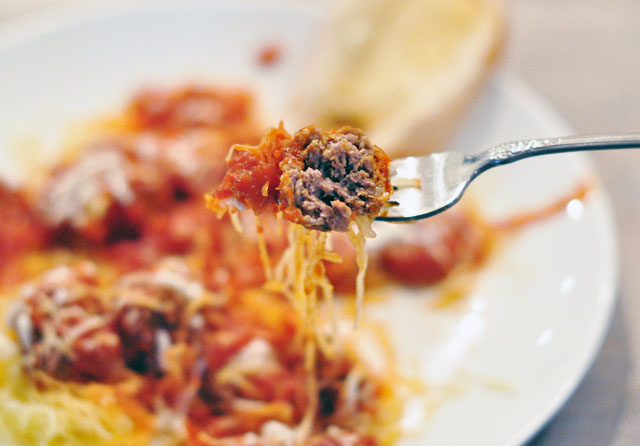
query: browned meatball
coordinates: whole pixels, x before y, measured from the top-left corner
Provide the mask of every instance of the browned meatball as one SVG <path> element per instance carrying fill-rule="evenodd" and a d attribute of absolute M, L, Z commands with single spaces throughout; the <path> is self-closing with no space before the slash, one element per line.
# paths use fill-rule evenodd
<path fill-rule="evenodd" d="M 286 158 L 282 164 L 281 199 L 297 218 L 298 222 L 311 229 L 324 230 L 346 231 L 350 222 L 357 216 L 376 216 L 389 197 L 390 192 L 388 158 L 381 149 L 371 143 L 361 130 L 347 127 L 332 131 L 323 131 L 315 127 L 307 127 L 296 133 L 291 144 L 295 156 Z"/>
<path fill-rule="evenodd" d="M 189 278 L 181 263 L 169 262 L 153 270 L 133 273 L 123 277 L 115 286 L 116 311 L 115 324 L 123 345 L 123 357 L 128 367 L 139 373 L 160 375 L 166 370 L 163 361 L 165 351 L 173 343 L 172 334 L 180 325 L 184 308 L 189 300 L 199 298 L 205 291 L 198 282 Z"/>
<path fill-rule="evenodd" d="M 114 377 L 120 366 L 121 342 L 114 329 L 107 304 L 96 285 L 96 279 L 91 265 L 86 264 L 73 268 L 62 266 L 51 270 L 37 281 L 24 287 L 19 301 L 12 314 L 10 322 L 17 334 L 24 357 L 25 366 L 29 369 L 40 369 L 59 379 L 86 381 L 107 381 Z"/>
<path fill-rule="evenodd" d="M 391 189 L 389 178 L 389 158 L 380 148 L 372 144 L 361 130 L 347 127 L 336 130 L 323 130 L 313 126 L 306 127 L 291 135 L 281 127 L 268 130 L 258 146 L 235 146 L 228 164 L 228 170 L 222 183 L 210 196 L 209 207 L 217 213 L 231 207 L 249 207 L 257 213 L 282 211 L 286 219 L 312 229 L 323 231 L 346 231 L 350 223 L 358 217 L 375 218 L 389 198 Z"/>

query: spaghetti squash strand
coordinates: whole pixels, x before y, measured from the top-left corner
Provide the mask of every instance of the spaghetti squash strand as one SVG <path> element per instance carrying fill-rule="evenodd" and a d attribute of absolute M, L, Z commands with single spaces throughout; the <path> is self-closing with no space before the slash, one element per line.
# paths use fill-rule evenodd
<path fill-rule="evenodd" d="M 347 233 L 350 240 L 356 251 L 356 260 L 358 268 L 358 272 L 356 278 L 356 313 L 354 321 L 354 326 L 357 328 L 360 322 L 362 314 L 362 308 L 364 300 L 366 270 L 368 266 L 368 255 L 365 247 L 367 232 L 364 231 L 370 230 L 370 222 L 368 223 L 369 227 L 366 226 L 367 222 L 356 221 L 350 225 L 348 233 Z"/>

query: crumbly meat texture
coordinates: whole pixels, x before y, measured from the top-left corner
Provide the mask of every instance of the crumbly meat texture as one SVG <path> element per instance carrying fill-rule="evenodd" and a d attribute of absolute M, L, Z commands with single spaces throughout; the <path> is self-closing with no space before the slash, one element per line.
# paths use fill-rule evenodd
<path fill-rule="evenodd" d="M 349 127 L 326 131 L 313 126 L 302 128 L 291 137 L 282 127 L 269 130 L 258 147 L 234 146 L 228 165 L 228 171 L 222 184 L 210 197 L 210 207 L 218 212 L 231 206 L 252 208 L 257 213 L 282 211 L 286 219 L 312 229 L 323 231 L 346 231 L 350 223 L 358 217 L 375 218 L 389 198 L 391 190 L 389 179 L 389 158 L 380 148 L 372 144 L 361 130 Z"/>
<path fill-rule="evenodd" d="M 310 228 L 324 231 L 331 230 L 343 232 L 347 230 L 349 223 L 357 217 L 375 217 L 389 198 L 391 188 L 389 180 L 389 159 L 381 149 L 371 143 L 361 130 L 348 127 L 333 131 L 324 131 L 314 127 L 306 127 L 294 135 L 289 156 L 281 163 L 282 173 L 280 188 L 280 201 L 287 218 Z"/>

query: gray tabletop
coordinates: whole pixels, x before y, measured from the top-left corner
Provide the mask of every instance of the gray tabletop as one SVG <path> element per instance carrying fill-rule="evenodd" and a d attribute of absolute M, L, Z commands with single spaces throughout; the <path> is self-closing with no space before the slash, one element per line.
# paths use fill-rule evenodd
<path fill-rule="evenodd" d="M 559 109 L 578 132 L 640 131 L 640 0 L 509 0 L 509 41 L 504 66 L 507 71 L 514 72 L 545 96 Z M 598 153 L 593 155 L 615 205 L 621 242 L 621 270 L 618 305 L 609 333 L 593 366 L 575 393 L 557 415 L 527 446 L 640 446 L 640 370 L 637 364 L 640 354 L 640 276 L 637 272 L 640 267 L 640 187 L 640 151 Z M 0 0 L 0 27 L 4 19 L 53 0 Z"/>

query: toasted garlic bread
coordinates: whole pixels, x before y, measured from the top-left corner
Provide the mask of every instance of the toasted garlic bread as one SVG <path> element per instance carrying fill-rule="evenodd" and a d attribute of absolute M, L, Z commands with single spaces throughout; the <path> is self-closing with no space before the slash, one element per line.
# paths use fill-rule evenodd
<path fill-rule="evenodd" d="M 394 156 L 423 153 L 440 148 L 445 144 L 487 78 L 501 51 L 504 31 L 502 3 L 498 0 L 350 0 L 341 4 L 340 9 L 321 37 L 318 52 L 314 56 L 305 79 L 298 109 L 302 118 L 330 127 L 346 124 L 364 128 L 378 144 Z"/>

